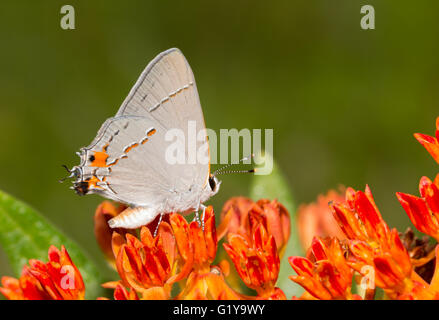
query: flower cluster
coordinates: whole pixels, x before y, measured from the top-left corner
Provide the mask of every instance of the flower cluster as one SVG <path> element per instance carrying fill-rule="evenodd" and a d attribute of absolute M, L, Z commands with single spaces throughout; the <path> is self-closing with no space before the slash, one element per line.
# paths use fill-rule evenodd
<path fill-rule="evenodd" d="M 305 288 L 307 292 L 300 298 L 305 299 L 373 299 L 376 287 L 381 287 L 389 299 L 439 299 L 439 246 L 428 246 L 429 240 L 415 241 L 413 234 L 410 230 L 405 234 L 400 235 L 396 229 L 390 229 L 383 219 L 373 198 L 370 188 L 367 185 L 365 191 L 357 191 L 351 188 L 346 189 L 345 199 L 330 201 L 329 206 L 333 217 L 342 231 L 342 237 L 327 233 L 325 239 L 315 237 L 310 247 L 307 258 L 293 257 L 289 259 L 291 265 L 298 275 L 290 278 Z M 398 199 L 416 228 L 434 239 L 439 241 L 439 177 L 432 181 L 424 176 L 420 182 L 420 197 L 397 192 Z M 439 118 L 437 119 L 436 138 L 421 134 L 414 134 L 439 164 Z M 353 278 L 363 295 L 353 294 L 351 290 Z M 428 263 L 432 271 L 425 270 Z M 436 265 L 431 263 L 436 256 Z"/>
<path fill-rule="evenodd" d="M 159 225 L 157 235 L 153 236 L 151 230 L 155 229 L 154 223 L 150 226 L 141 228 L 139 238 L 127 232 L 123 235 L 117 232 L 113 233 L 111 243 L 117 270 L 122 280 L 105 284 L 105 288 L 115 288 L 114 299 L 245 299 L 252 298 L 285 299 L 283 292 L 275 287 L 280 263 L 275 237 L 279 239 L 281 250 L 288 240 L 289 234 L 289 215 L 285 208 L 276 201 L 261 200 L 255 203 L 245 198 L 235 198 L 227 202 L 221 215 L 223 219 L 217 229 L 215 222 L 215 216 L 211 206 L 205 210 L 204 230 L 196 220 L 189 224 L 181 214 L 173 213 Z M 227 241 L 223 244 L 243 282 L 258 293 L 255 297 L 246 296 L 230 287 L 227 281 L 231 269 L 226 259 L 214 264 L 218 248 L 218 240 L 227 235 Z M 181 289 L 177 294 L 173 294 L 173 289 L 176 282 Z"/>
<path fill-rule="evenodd" d="M 124 210 L 124 206 L 105 201 L 97 209 L 95 215 L 95 233 L 97 241 L 110 264 L 117 270 L 120 280 L 104 283 L 102 287 L 113 290 L 114 300 L 169 299 L 286 299 L 285 294 L 275 286 L 280 266 L 280 255 L 288 241 L 290 230 L 289 212 L 277 201 L 260 200 L 256 203 L 246 198 L 239 197 L 228 200 L 221 214 L 222 223 L 216 228 L 215 217 L 212 207 L 207 207 L 204 216 L 204 229 L 196 220 L 189 223 L 181 214 L 173 213 L 165 217 L 158 227 L 156 236 L 154 236 L 158 221 L 133 231 L 123 229 L 111 230 L 106 222 Z M 60 252 L 52 246 L 49 251 L 49 263 L 45 264 L 39 261 L 31 260 L 30 267 L 25 267 L 20 278 L 3 277 L 0 291 L 7 299 L 84 299 L 84 286 L 80 273 L 69 257 L 64 247 Z M 227 240 L 223 245 L 243 282 L 250 288 L 256 291 L 256 295 L 252 296 L 244 295 L 239 288 L 233 289 L 228 282 L 237 283 L 231 274 L 228 260 L 224 259 L 214 263 L 217 259 L 218 241 L 225 236 Z M 74 272 L 71 281 L 72 287 L 62 287 L 65 266 L 70 266 Z"/>
<path fill-rule="evenodd" d="M 244 197 L 235 197 L 226 202 L 220 215 L 220 224 L 216 226 L 216 218 L 212 206 L 205 210 L 203 224 L 196 221 L 189 222 L 181 214 L 173 213 L 137 230 L 109 229 L 107 221 L 120 213 L 127 207 L 106 201 L 97 208 L 95 215 L 95 233 L 97 241 L 109 263 L 117 271 L 120 279 L 102 285 L 113 290 L 114 300 L 174 299 L 288 299 L 277 285 L 281 259 L 285 253 L 290 233 L 290 215 L 284 206 L 277 201 L 263 199 L 256 202 Z M 305 289 L 304 295 L 292 299 L 329 299 L 365 300 L 376 298 L 376 288 L 381 288 L 388 299 L 439 299 L 439 227 L 439 174 L 433 181 L 426 177 L 421 177 L 418 196 L 397 192 L 397 198 L 415 227 L 427 236 L 419 240 L 410 229 L 403 233 L 389 227 L 383 218 L 368 186 L 362 191 L 349 188 L 332 191 L 319 198 L 316 204 L 303 205 L 298 209 L 297 230 L 303 247 L 307 250 L 306 257 L 295 256 L 286 257 L 295 273 L 290 279 Z M 32 260 L 24 267 L 20 278 L 2 277 L 0 292 L 8 299 L 84 299 L 85 287 L 80 273 L 63 246 L 60 250 L 52 246 L 49 250 L 49 263 Z M 415 133 L 416 138 L 439 164 L 439 117 L 435 137 Z"/>

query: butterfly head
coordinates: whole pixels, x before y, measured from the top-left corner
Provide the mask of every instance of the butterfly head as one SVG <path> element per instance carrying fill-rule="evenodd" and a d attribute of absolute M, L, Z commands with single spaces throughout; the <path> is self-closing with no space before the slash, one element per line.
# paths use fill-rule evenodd
<path fill-rule="evenodd" d="M 78 195 L 84 195 L 88 193 L 88 190 L 89 184 L 87 181 L 83 181 L 82 176 L 82 171 L 80 167 L 76 166 L 71 169 L 70 170 L 67 166 L 63 165 L 63 166 L 67 171 L 69 175 L 58 181 L 62 183 L 63 181 L 67 179 L 74 178 L 75 180 L 73 183 L 73 187 L 70 187 L 75 190 Z"/>

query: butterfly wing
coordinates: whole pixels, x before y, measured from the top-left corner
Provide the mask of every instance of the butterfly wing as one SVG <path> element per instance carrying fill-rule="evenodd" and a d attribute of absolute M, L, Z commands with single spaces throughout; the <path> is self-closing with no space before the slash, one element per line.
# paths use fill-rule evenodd
<path fill-rule="evenodd" d="M 206 185 L 209 173 L 209 163 L 188 163 L 190 153 L 206 147 L 208 137 L 202 135 L 202 139 L 194 139 L 195 148 L 188 150 L 188 129 L 196 133 L 205 129 L 204 120 L 192 70 L 181 52 L 177 49 L 170 49 L 157 56 L 145 69 L 123 103 L 115 117 L 109 119 L 103 124 L 96 137 L 88 147 L 81 149 L 81 177 L 76 181 L 84 191 L 101 194 L 106 197 L 137 206 L 143 206 L 171 202 L 168 206 L 176 209 L 191 206 L 192 202 L 180 205 L 175 202 L 186 197 L 180 197 L 184 192 L 200 190 Z M 172 129 L 180 130 L 185 136 L 178 141 L 184 144 L 185 163 L 178 164 L 170 163 L 166 157 L 166 150 L 172 142 L 165 135 Z"/>
<path fill-rule="evenodd" d="M 116 116 L 129 115 L 138 115 L 152 118 L 163 125 L 166 128 L 177 128 L 187 129 L 187 120 L 196 120 L 204 129 L 204 120 L 197 90 L 194 76 L 189 64 L 179 49 L 174 48 L 163 52 L 150 62 L 142 73 L 139 78 L 122 104 Z"/>

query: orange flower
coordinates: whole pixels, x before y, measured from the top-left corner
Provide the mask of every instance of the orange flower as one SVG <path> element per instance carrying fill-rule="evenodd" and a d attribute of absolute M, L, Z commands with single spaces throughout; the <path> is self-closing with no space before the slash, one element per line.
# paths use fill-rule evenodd
<path fill-rule="evenodd" d="M 326 241 L 317 237 L 313 239 L 310 249 L 310 258 L 294 257 L 290 257 L 289 261 L 292 267 L 296 272 L 298 276 L 290 276 L 291 280 L 299 284 L 306 289 L 309 294 L 318 299 L 328 300 L 329 299 L 362 299 L 358 295 L 351 294 L 351 287 L 353 271 L 348 264 L 345 258 L 345 250 L 343 250 L 337 238 L 331 238 Z"/>
<path fill-rule="evenodd" d="M 290 233 L 290 217 L 288 212 L 286 208 L 276 200 L 271 201 L 266 199 L 261 199 L 256 202 L 257 207 L 253 207 L 253 211 L 254 210 L 262 209 L 260 213 L 266 217 L 267 223 L 266 225 L 268 233 L 272 235 L 275 239 L 278 252 L 280 257 L 282 257 L 289 239 Z"/>
<path fill-rule="evenodd" d="M 366 186 L 365 192 L 359 191 L 349 188 L 346 191 L 346 201 L 343 203 L 334 202 L 330 204 L 334 217 L 347 238 L 354 240 L 361 240 L 378 245 L 383 243 L 387 243 L 390 231 L 387 225 L 383 219 L 374 201 L 370 188 Z"/>
<path fill-rule="evenodd" d="M 215 217 L 212 206 L 209 206 L 205 212 L 204 229 L 195 221 L 188 224 L 182 216 L 176 214 L 171 216 L 171 223 L 177 243 L 179 252 L 186 265 L 192 261 L 191 268 L 192 270 L 188 277 L 184 288 L 175 299 L 241 299 L 240 295 L 229 288 L 224 279 L 224 273 L 228 273 L 228 264 L 225 262 L 220 263 L 220 267 L 213 266 L 211 265 L 216 256 L 218 241 L 215 224 Z M 224 229 L 224 225 L 220 228 Z"/>
<path fill-rule="evenodd" d="M 113 282 L 108 282 L 103 284 L 102 287 L 108 289 L 112 289 L 114 290 L 113 294 L 114 300 L 139 300 L 139 298 L 136 292 L 133 288 L 127 288 L 119 281 L 111 281 Z M 104 297 L 99 297 L 98 300 L 109 300 L 108 298 Z"/>
<path fill-rule="evenodd" d="M 254 216 L 264 216 L 264 226 L 269 234 L 273 235 L 278 249 L 279 256 L 282 256 L 285 250 L 290 234 L 290 219 L 289 214 L 285 207 L 276 200 L 271 201 L 266 199 L 261 199 L 255 203 L 250 199 L 243 197 L 235 197 L 226 202 L 223 208 L 221 215 L 223 223 L 227 224 L 226 231 L 233 234 L 240 234 L 246 237 L 251 234 L 250 225 L 249 214 L 254 213 Z"/>
<path fill-rule="evenodd" d="M 114 292 L 114 299 L 117 300 L 139 300 L 137 295 L 133 289 L 132 288 L 129 292 L 123 285 L 119 284 L 118 284 Z"/>
<path fill-rule="evenodd" d="M 374 248 L 365 241 L 353 240 L 349 242 L 349 247 L 352 254 L 355 259 L 349 265 L 362 275 L 368 277 L 374 276 L 373 280 L 376 286 L 383 288 L 391 298 L 397 298 L 402 294 L 408 293 L 416 286 L 423 285 L 424 281 L 420 281 L 420 277 L 413 278 L 414 274 L 413 268 L 407 251 L 403 245 L 395 228 L 391 232 L 389 241 L 390 247 L 385 244 Z"/>
<path fill-rule="evenodd" d="M 142 227 L 140 231 L 140 240 L 131 234 L 126 234 L 124 239 L 121 235 L 116 232 L 113 233 L 112 245 L 114 254 L 116 258 L 116 267 L 123 283 L 127 286 L 132 288 L 138 292 L 143 296 L 148 295 L 152 292 L 157 292 L 156 299 L 169 297 L 172 285 L 177 277 L 172 277 L 172 272 L 176 270 L 174 267 L 175 257 L 175 240 L 172 234 L 172 230 L 168 223 L 164 222 L 159 226 L 158 235 L 154 238 L 147 227 Z M 158 291 L 152 288 L 160 288 Z"/>
<path fill-rule="evenodd" d="M 115 298 L 120 299 L 135 299 L 139 293 L 141 299 L 170 299 L 173 284 L 187 278 L 185 285 L 175 299 L 189 299 L 210 298 L 239 299 L 238 295 L 226 285 L 221 268 L 210 266 L 215 259 L 217 248 L 217 241 L 215 223 L 215 217 L 212 207 L 208 207 L 205 212 L 204 229 L 195 221 L 189 223 L 180 215 L 175 213 L 170 215 L 169 223 L 163 221 L 159 227 L 157 237 L 153 237 L 148 227 L 142 227 L 140 231 L 140 240 L 130 234 L 126 234 L 125 239 L 117 233 L 113 233 L 113 251 L 116 257 L 116 265 L 123 284 L 109 283 L 106 287 L 115 289 Z M 129 292 L 125 287 L 132 288 Z"/>
<path fill-rule="evenodd" d="M 210 270 L 202 273 L 194 271 L 188 276 L 184 289 L 176 298 L 177 299 L 193 300 L 196 299 L 233 300 L 243 299 L 244 296 L 236 292 L 228 286 L 225 280 L 223 271 L 220 267 L 212 266 Z"/>
<path fill-rule="evenodd" d="M 20 286 L 20 280 L 12 277 L 4 276 L 1 279 L 1 283 L 2 287 L 0 287 L 0 293 L 2 293 L 7 299 L 12 300 L 25 300 L 25 298 L 21 287 Z"/>
<path fill-rule="evenodd" d="M 439 163 L 439 116 L 436 120 L 436 130 L 435 137 L 433 137 L 423 134 L 418 133 L 414 134 L 415 138 L 422 144 L 435 160 Z"/>
<path fill-rule="evenodd" d="M 366 265 L 373 266 L 376 264 L 377 279 L 381 281 L 379 285 L 384 288 L 392 288 L 404 281 L 405 278 L 410 277 L 412 269 L 409 256 L 407 251 L 400 240 L 396 229 L 390 230 L 381 215 L 374 201 L 370 188 L 367 185 L 365 192 L 352 190 L 352 188 L 348 188 L 346 192 L 346 202 L 343 204 L 331 204 L 334 216 L 347 237 L 350 250 L 354 257 L 360 262 L 351 264 L 359 273 L 365 272 L 360 269 Z"/>
<path fill-rule="evenodd" d="M 8 277 L 3 277 L 1 282 L 3 287 L 0 287 L 0 291 L 7 299 L 34 300 L 84 300 L 85 288 L 81 274 L 72 261 L 67 251 L 63 245 L 60 252 L 56 247 L 52 246 L 48 250 L 49 263 L 44 263 L 37 260 L 29 260 L 29 266 L 24 266 L 20 279 Z"/>
<path fill-rule="evenodd" d="M 245 235 L 234 233 L 228 233 L 228 243 L 223 244 L 226 251 L 232 260 L 239 275 L 247 286 L 255 290 L 260 298 L 271 299 L 285 299 L 285 296 L 281 290 L 275 287 L 279 271 L 280 263 L 279 257 L 274 236 L 268 233 L 266 229 L 266 217 L 263 215 L 258 215 L 257 211 L 253 211 L 249 213 L 249 227 L 252 233 Z"/>
<path fill-rule="evenodd" d="M 222 209 L 221 216 L 221 221 L 225 221 L 227 216 L 230 216 L 227 223 L 226 228 L 226 232 L 237 233 L 245 233 L 248 228 L 248 214 L 251 209 L 255 203 L 251 199 L 244 197 L 233 197 L 227 201 L 224 205 Z"/>
<path fill-rule="evenodd" d="M 189 224 L 186 221 L 181 215 L 175 214 L 171 215 L 170 219 L 173 232 L 176 239 L 177 245 L 180 255 L 187 264 L 188 262 L 192 263 L 192 267 L 198 272 L 210 272 L 210 265 L 215 258 L 217 249 L 217 240 L 215 222 L 215 217 L 212 206 L 206 207 L 204 225 L 204 232 L 198 222 L 194 221 Z"/>
<path fill-rule="evenodd" d="M 436 261 L 435 266 L 435 270 L 431 281 L 429 285 L 429 289 L 433 292 L 435 293 L 435 299 L 439 299 L 439 245 L 437 245 L 435 249 Z"/>
<path fill-rule="evenodd" d="M 346 202 L 342 204 L 331 204 L 334 216 L 347 237 L 352 260 L 348 262 L 351 267 L 365 277 L 369 277 L 372 269 L 375 284 L 384 289 L 390 298 L 396 298 L 415 297 L 419 299 L 429 298 L 433 296 L 426 282 L 414 272 L 408 252 L 401 241 L 396 229 L 390 230 L 378 210 L 369 187 L 366 185 L 366 192 L 356 191 L 350 188 L 346 191 Z"/>
<path fill-rule="evenodd" d="M 319 195 L 317 201 L 314 203 L 301 205 L 298 210 L 297 215 L 297 229 L 302 246 L 306 251 L 310 246 L 315 236 L 324 237 L 336 237 L 340 239 L 346 238 L 331 213 L 328 203 L 332 201 L 341 202 L 344 200 L 343 196 L 339 193 L 345 189 L 341 187 L 339 192 L 331 189 L 326 195 Z"/>
<path fill-rule="evenodd" d="M 421 198 L 409 194 L 401 193 L 397 193 L 398 199 L 416 228 L 420 231 L 433 237 L 439 242 L 439 175 L 437 175 L 433 183 L 428 177 L 422 177 L 420 181 L 419 187 Z"/>

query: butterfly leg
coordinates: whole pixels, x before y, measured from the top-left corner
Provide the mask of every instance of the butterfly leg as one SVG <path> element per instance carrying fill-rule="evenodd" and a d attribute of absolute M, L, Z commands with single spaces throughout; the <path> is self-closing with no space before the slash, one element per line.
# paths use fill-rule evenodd
<path fill-rule="evenodd" d="M 202 204 L 200 204 L 200 208 L 202 209 L 202 216 L 201 220 L 202 222 L 202 229 L 204 232 L 205 222 L 205 216 L 206 206 Z"/>
<path fill-rule="evenodd" d="M 156 237 L 159 227 L 162 221 L 163 215 L 161 212 L 159 219 L 159 220 L 154 232 L 154 237 Z"/>
<path fill-rule="evenodd" d="M 199 215 L 198 210 L 199 212 L 200 207 L 197 207 L 194 212 L 195 214 L 193 221 L 197 221 L 199 225 L 201 224 Z"/>

